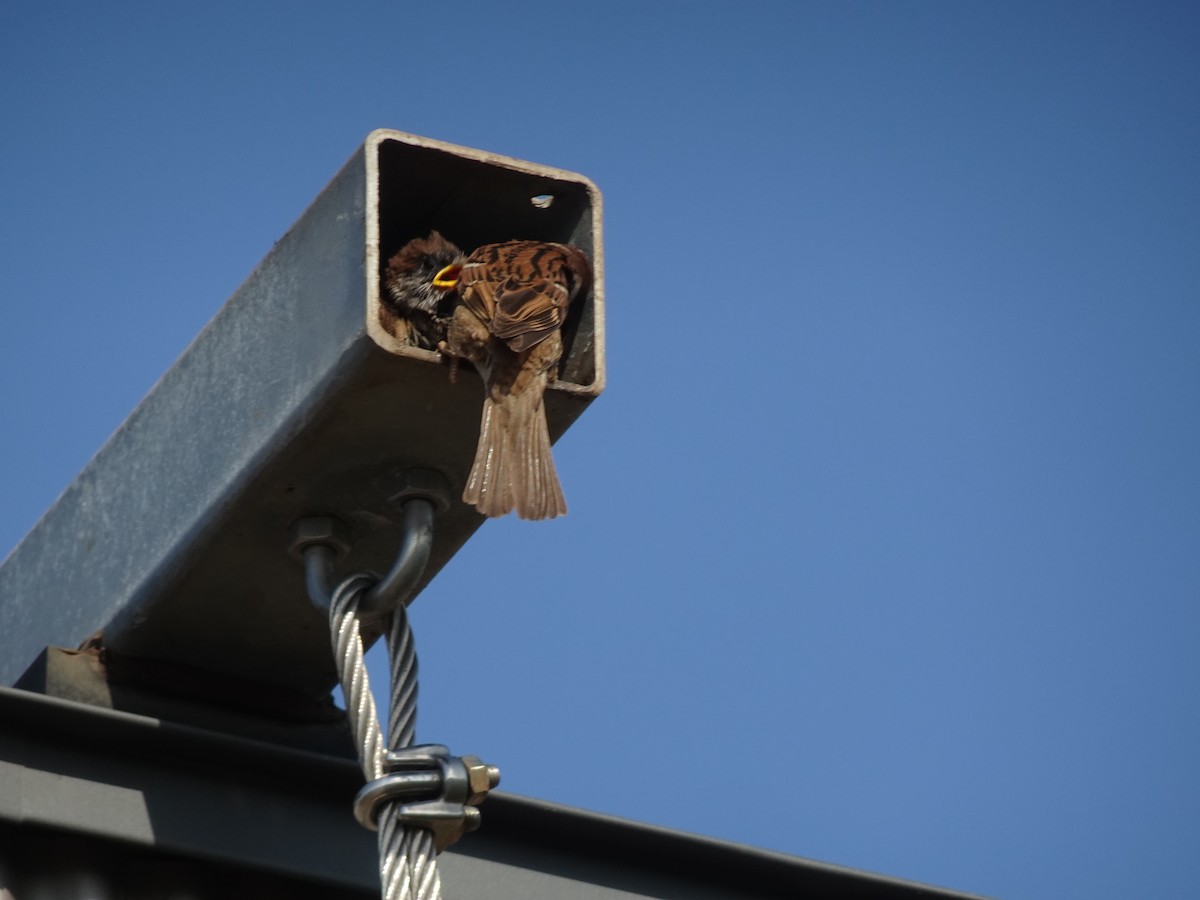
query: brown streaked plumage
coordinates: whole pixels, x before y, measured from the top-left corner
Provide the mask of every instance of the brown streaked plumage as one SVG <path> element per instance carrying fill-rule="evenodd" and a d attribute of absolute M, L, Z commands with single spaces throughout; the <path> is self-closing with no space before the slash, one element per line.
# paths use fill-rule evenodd
<path fill-rule="evenodd" d="M 455 303 L 454 294 L 448 294 L 445 286 L 434 284 L 436 274 L 446 267 L 463 262 L 465 258 L 458 247 L 433 230 L 427 238 L 412 239 L 392 256 L 387 265 L 383 280 L 381 322 L 389 333 L 418 347 L 434 350 L 445 337 Z"/>
<path fill-rule="evenodd" d="M 544 390 L 556 376 L 563 349 L 561 330 L 570 303 L 591 285 L 591 266 L 583 252 L 573 246 L 533 241 L 512 241 L 478 247 L 462 265 L 458 284 L 461 303 L 455 310 L 442 349 L 449 356 L 471 360 L 484 379 L 485 395 L 478 448 L 462 499 L 487 516 L 500 516 L 514 510 L 521 518 L 539 520 L 566 514 L 567 508 L 554 465 L 543 403 Z"/>

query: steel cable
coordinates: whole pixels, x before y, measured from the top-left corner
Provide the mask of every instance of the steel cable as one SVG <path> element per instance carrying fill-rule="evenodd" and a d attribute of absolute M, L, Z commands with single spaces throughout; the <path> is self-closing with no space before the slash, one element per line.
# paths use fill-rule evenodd
<path fill-rule="evenodd" d="M 330 621 L 333 647 L 347 708 L 348 718 L 365 778 L 370 782 L 383 776 L 385 746 L 366 672 L 357 605 L 376 580 L 363 574 L 345 579 L 334 591 L 330 605 Z M 422 828 L 405 828 L 398 819 L 394 804 L 383 804 L 378 821 L 381 884 L 383 900 L 441 900 L 441 887 L 432 832 Z M 414 741 L 417 704 L 417 657 L 405 607 L 401 603 L 390 617 L 387 639 L 391 687 L 387 747 L 394 749 L 410 746 Z"/>

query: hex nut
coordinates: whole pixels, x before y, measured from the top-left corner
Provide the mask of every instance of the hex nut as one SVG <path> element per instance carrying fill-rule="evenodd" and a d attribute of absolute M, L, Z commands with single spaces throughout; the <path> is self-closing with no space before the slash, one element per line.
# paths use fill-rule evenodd
<path fill-rule="evenodd" d="M 303 562 L 304 550 L 311 546 L 322 545 L 332 548 L 339 559 L 349 552 L 350 546 L 345 526 L 338 520 L 331 516 L 309 516 L 297 520 L 292 527 L 292 540 L 289 550 L 292 556 Z"/>
<path fill-rule="evenodd" d="M 469 755 L 460 757 L 467 771 L 469 794 L 466 803 L 471 806 L 476 806 L 485 800 L 489 791 L 497 786 L 500 781 L 500 772 L 497 767 L 488 765 L 476 756 Z"/>
<path fill-rule="evenodd" d="M 389 504 L 400 508 L 407 500 L 419 498 L 431 500 L 435 508 L 435 514 L 442 514 L 451 507 L 450 487 L 448 479 L 438 470 L 414 468 L 401 471 L 396 478 L 397 491 L 389 499 Z"/>

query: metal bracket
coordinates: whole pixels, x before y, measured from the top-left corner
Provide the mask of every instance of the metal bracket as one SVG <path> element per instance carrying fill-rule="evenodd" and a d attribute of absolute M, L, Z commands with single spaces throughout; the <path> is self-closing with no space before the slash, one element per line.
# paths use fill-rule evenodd
<path fill-rule="evenodd" d="M 377 830 L 381 804 L 393 803 L 397 820 L 404 825 L 431 830 L 438 854 L 461 838 L 463 834 L 476 830 L 481 822 L 481 814 L 477 807 L 500 782 L 499 768 L 486 764 L 476 756 L 453 757 L 445 745 L 427 744 L 389 751 L 384 760 L 385 775 L 368 783 L 359 792 L 354 801 L 354 814 L 360 824 L 371 830 Z"/>
<path fill-rule="evenodd" d="M 404 603 L 422 576 L 432 549 L 434 515 L 449 508 L 449 486 L 445 478 L 436 471 L 420 469 L 403 472 L 403 486 L 390 500 L 391 504 L 401 506 L 403 514 L 403 540 L 390 571 L 363 594 L 358 606 L 359 616 L 386 615 Z M 328 612 L 334 588 L 333 569 L 335 563 L 348 552 L 350 545 L 342 522 L 331 516 L 310 516 L 298 520 L 293 526 L 291 552 L 304 562 L 306 586 L 311 602 L 321 611 Z"/>

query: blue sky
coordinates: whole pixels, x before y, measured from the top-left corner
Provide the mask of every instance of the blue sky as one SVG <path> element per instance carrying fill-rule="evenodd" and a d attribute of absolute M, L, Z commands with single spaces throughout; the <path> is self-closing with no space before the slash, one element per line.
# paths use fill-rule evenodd
<path fill-rule="evenodd" d="M 0 9 L 0 243 L 0 400 L 1 554 L 23 535 L 371 130 L 386 126 L 585 173 L 605 191 L 610 387 L 556 447 L 571 514 L 554 523 L 489 522 L 413 606 L 423 671 L 420 735 L 501 764 L 510 791 L 819 859 L 1005 898 L 1194 897 L 1200 888 L 1200 653 L 1200 8 L 1188 3 L 657 3 L 653 4 L 159 3 L 41 3 Z M 540 578 L 512 582 L 494 574 L 536 553 Z M 488 638 L 464 638 L 464 621 L 489 621 Z"/>

